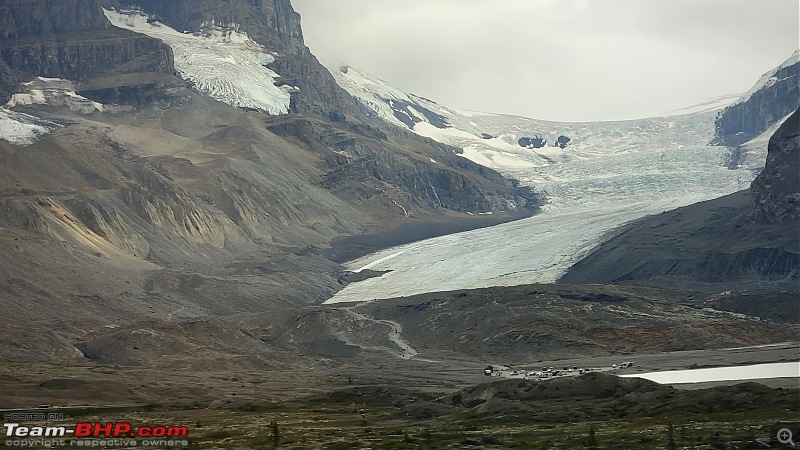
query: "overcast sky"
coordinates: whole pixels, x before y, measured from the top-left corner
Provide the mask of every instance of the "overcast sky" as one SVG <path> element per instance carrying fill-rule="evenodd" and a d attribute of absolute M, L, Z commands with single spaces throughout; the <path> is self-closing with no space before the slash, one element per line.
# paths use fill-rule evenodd
<path fill-rule="evenodd" d="M 552 120 L 596 120 L 611 119 L 658 108 L 688 106 L 716 96 L 745 92 L 763 73 L 787 59 L 798 46 L 799 0 L 314 0 L 292 0 L 293 6 L 302 15 L 306 44 L 329 69 L 346 63 L 407 91 L 455 108 L 507 113 Z"/>

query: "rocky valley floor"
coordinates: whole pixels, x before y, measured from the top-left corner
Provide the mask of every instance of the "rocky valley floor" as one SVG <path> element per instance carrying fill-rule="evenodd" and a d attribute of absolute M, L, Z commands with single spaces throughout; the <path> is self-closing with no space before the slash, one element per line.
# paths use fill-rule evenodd
<path fill-rule="evenodd" d="M 798 413 L 797 385 L 743 382 L 721 387 L 677 389 L 645 381 L 598 373 L 548 381 L 505 380 L 492 382 L 482 375 L 483 364 L 467 360 L 429 362 L 376 356 L 360 361 L 310 357 L 279 361 L 272 367 L 232 368 L 221 359 L 216 366 L 189 372 L 160 367 L 143 368 L 102 365 L 81 368 L 52 365 L 3 364 L 0 370 L 0 385 L 9 395 L 5 406 L 18 409 L 2 413 L 30 411 L 32 402 L 49 407 L 32 410 L 65 415 L 62 421 L 47 420 L 47 425 L 87 422 L 128 421 L 140 425 L 186 425 L 191 448 L 378 449 L 424 448 L 431 449 L 456 448 L 667 448 L 670 440 L 687 448 L 729 448 L 781 448 L 775 431 L 784 424 L 796 429 Z M 654 355 L 627 355 L 623 358 L 639 361 L 637 370 L 684 368 L 709 364 L 780 361 L 797 354 L 796 343 L 777 347 L 662 353 Z M 612 358 L 582 358 L 580 362 L 602 364 Z M 561 366 L 579 360 L 536 362 Z M 278 436 L 274 431 L 272 421 L 277 422 Z"/>
<path fill-rule="evenodd" d="M 754 317 L 713 308 L 715 298 L 691 298 L 661 289 L 626 286 L 533 285 L 420 295 L 371 303 L 324 305 L 218 319 L 153 320 L 115 327 L 99 327 L 75 343 L 91 361 L 54 363 L 25 361 L 18 357 L 4 357 L 0 369 L 3 408 L 28 409 L 47 404 L 47 411 L 66 414 L 63 422 L 123 420 L 141 424 L 172 423 L 189 427 L 192 448 L 377 448 L 651 448 L 666 447 L 670 439 L 695 448 L 749 448 L 759 442 L 775 448 L 775 424 L 798 419 L 798 387 L 795 379 L 759 380 L 755 383 L 730 382 L 718 387 L 686 386 L 676 389 L 642 380 L 618 378 L 616 374 L 797 360 L 800 330 L 795 321 Z M 489 379 L 482 374 L 487 363 L 528 370 L 542 366 L 599 367 L 634 360 L 637 366 L 611 375 L 600 373 L 543 381 Z M 271 422 L 278 423 L 277 446 Z"/>

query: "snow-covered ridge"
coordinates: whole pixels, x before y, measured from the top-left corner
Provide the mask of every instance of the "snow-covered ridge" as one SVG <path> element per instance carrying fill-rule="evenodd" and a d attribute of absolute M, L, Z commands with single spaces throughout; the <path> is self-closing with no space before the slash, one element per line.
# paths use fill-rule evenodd
<path fill-rule="evenodd" d="M 384 81 L 349 67 L 331 71 L 338 83 L 365 106 L 374 111 L 378 118 L 398 126 L 406 127 L 418 134 L 463 149 L 462 156 L 480 164 L 532 183 L 542 182 L 541 177 L 528 175 L 532 169 L 579 159 L 596 159 L 611 155 L 647 150 L 663 152 L 674 146 L 686 147 L 709 140 L 713 135 L 713 113 L 729 104 L 736 97 L 730 96 L 715 98 L 694 106 L 658 110 L 646 118 L 597 122 L 552 122 L 511 115 L 465 111 L 446 107 L 426 98 L 403 92 Z M 569 140 L 564 150 L 556 144 L 561 136 Z M 521 145 L 520 138 L 526 143 L 535 138 L 537 145 Z"/>
<path fill-rule="evenodd" d="M 790 57 L 777 67 L 763 74 L 757 83 L 729 106 L 733 106 L 745 102 L 751 98 L 756 92 L 769 87 L 780 81 L 775 74 L 781 70 L 791 66 L 800 63 L 800 49 L 794 51 Z"/>
<path fill-rule="evenodd" d="M 400 127 L 407 127 L 408 125 L 397 118 L 394 103 L 399 101 L 411 104 L 416 103 L 413 97 L 381 80 L 347 66 L 343 66 L 336 70 L 330 70 L 338 84 L 365 106 L 374 112 L 380 119 Z"/>
<path fill-rule="evenodd" d="M 175 68 L 182 78 L 192 83 L 197 90 L 203 92 L 220 101 L 236 107 L 260 110 L 273 115 L 286 114 L 289 110 L 292 92 L 298 89 L 290 86 L 276 86 L 275 82 L 281 76 L 266 67 L 276 59 L 260 45 L 252 41 L 245 33 L 239 32 L 237 24 L 225 24 L 221 26 L 213 21 L 205 25 L 202 31 L 194 34 L 182 33 L 147 16 L 140 11 L 130 10 L 104 10 L 105 15 L 113 25 L 159 39 L 171 47 L 175 58 Z"/>
<path fill-rule="evenodd" d="M 661 186 L 659 195 L 681 196 L 688 192 L 679 186 L 695 183 L 672 183 L 682 176 L 690 176 L 697 172 L 696 179 L 703 179 L 712 172 L 724 176 L 732 150 L 704 145 L 713 137 L 715 112 L 734 100 L 733 96 L 716 98 L 694 106 L 655 111 L 654 117 L 631 120 L 592 122 L 553 122 L 511 115 L 470 112 L 446 107 L 425 98 L 405 93 L 383 81 L 349 67 L 333 71 L 337 82 L 385 121 L 408 128 L 418 134 L 463 149 L 462 156 L 482 165 L 493 168 L 546 192 L 555 204 L 612 201 L 623 190 L 647 193 L 648 184 Z M 748 158 L 755 166 L 740 168 L 747 170 L 759 169 L 766 149 L 752 148 L 758 154 Z M 752 177 L 748 174 L 734 177 L 735 183 L 719 192 L 733 190 Z M 563 149 L 556 145 L 560 136 L 570 139 Z M 400 120 L 404 113 L 413 116 L 413 122 Z M 434 123 L 427 118 L 432 115 L 442 120 Z"/>

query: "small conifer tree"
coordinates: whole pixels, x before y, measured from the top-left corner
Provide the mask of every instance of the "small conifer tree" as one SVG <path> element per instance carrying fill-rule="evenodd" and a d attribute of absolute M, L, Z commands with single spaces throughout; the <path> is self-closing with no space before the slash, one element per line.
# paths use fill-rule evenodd
<path fill-rule="evenodd" d="M 597 445 L 598 444 L 596 434 L 596 430 L 595 428 L 592 424 L 590 427 L 588 436 L 584 444 L 588 447 L 592 447 Z"/>
<path fill-rule="evenodd" d="M 279 427 L 277 421 L 273 420 L 270 423 L 272 438 L 274 448 L 278 448 L 280 444 L 280 432 Z"/>

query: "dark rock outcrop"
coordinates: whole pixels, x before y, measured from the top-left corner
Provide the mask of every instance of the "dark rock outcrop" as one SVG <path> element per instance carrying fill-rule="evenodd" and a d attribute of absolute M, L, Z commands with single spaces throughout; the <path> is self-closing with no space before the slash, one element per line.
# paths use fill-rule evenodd
<path fill-rule="evenodd" d="M 410 129 L 413 129 L 416 124 L 425 121 L 438 128 L 445 129 L 450 126 L 446 118 L 424 107 L 417 103 L 412 104 L 406 101 L 400 100 L 394 100 L 390 104 L 394 112 L 394 116 Z M 418 117 L 410 108 L 414 109 L 416 113 L 421 114 L 423 118 Z"/>
<path fill-rule="evenodd" d="M 762 222 L 799 221 L 800 217 L 800 108 L 793 113 L 772 137 L 769 142 L 768 155 L 765 168 L 750 186 L 753 200 L 753 213 L 756 220 Z"/>
<path fill-rule="evenodd" d="M 101 31 L 110 30 L 111 26 L 102 14 L 98 14 L 98 6 L 94 0 L 3 0 L 0 4 L 0 26 L 3 30 L 0 34 L 4 39 L 28 39 L 33 38 L 39 40 L 43 37 L 52 37 L 60 34 L 79 33 L 89 30 Z"/>
<path fill-rule="evenodd" d="M 716 127 L 714 144 L 730 146 L 738 146 L 761 134 L 796 109 L 800 103 L 800 60 L 797 52 L 777 69 L 764 80 L 764 84 L 758 89 L 745 101 L 729 106 L 719 113 L 715 123 Z"/>
<path fill-rule="evenodd" d="M 269 50 L 298 55 L 306 55 L 311 54 L 304 43 L 300 15 L 294 11 L 289 0 L 172 0 L 168 1 L 158 0 L 103 0 L 103 4 L 107 7 L 135 6 L 150 14 L 179 31 L 198 31 L 212 23 L 223 26 L 236 24 L 240 31 L 246 32 L 250 38 L 263 45 Z"/>
<path fill-rule="evenodd" d="M 96 0 L 0 0 L 0 101 L 7 100 L 21 82 L 25 82 L 37 76 L 67 79 L 78 82 L 88 82 L 101 78 L 108 89 L 119 86 L 140 91 L 136 98 L 166 96 L 170 89 L 182 84 L 172 75 L 174 71 L 172 50 L 167 45 L 156 39 L 112 27 L 104 15 Z"/>
<path fill-rule="evenodd" d="M 568 145 L 571 140 L 569 137 L 562 135 L 557 138 L 555 145 L 562 149 L 565 149 Z"/>
<path fill-rule="evenodd" d="M 522 147 L 527 148 L 542 148 L 547 144 L 547 140 L 538 135 L 531 138 L 527 137 L 523 137 L 518 140 L 518 144 Z"/>

